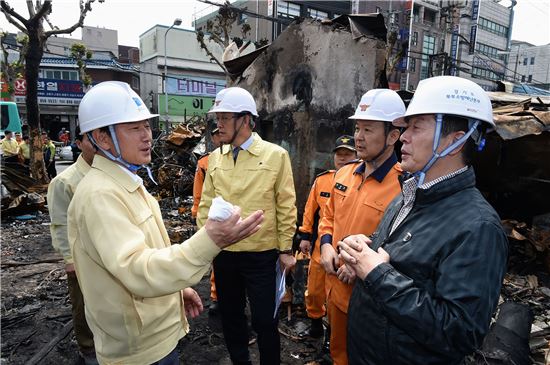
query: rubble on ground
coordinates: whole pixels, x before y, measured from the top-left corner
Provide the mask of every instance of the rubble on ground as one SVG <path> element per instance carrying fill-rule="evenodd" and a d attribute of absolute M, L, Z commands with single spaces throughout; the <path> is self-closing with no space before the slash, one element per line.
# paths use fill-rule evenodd
<path fill-rule="evenodd" d="M 204 120 L 198 119 L 187 125 L 180 124 L 167 136 L 162 135 L 154 140 L 152 150 L 151 172 L 155 182 L 151 181 L 145 168 L 140 170 L 139 174 L 143 179 L 145 187 L 158 201 L 162 212 L 165 225 L 172 243 L 180 243 L 191 236 L 196 231 L 191 219 L 192 190 L 197 161 L 197 154 L 193 151 L 197 150 L 197 145 L 201 143 L 206 124 Z"/>

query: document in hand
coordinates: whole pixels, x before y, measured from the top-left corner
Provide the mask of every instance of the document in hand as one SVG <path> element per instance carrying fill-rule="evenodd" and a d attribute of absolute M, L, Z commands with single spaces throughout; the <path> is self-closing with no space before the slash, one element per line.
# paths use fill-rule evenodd
<path fill-rule="evenodd" d="M 277 260 L 276 265 L 276 278 L 275 305 L 275 309 L 273 318 L 275 318 L 277 314 L 280 305 L 285 294 L 286 288 L 286 269 L 281 271 L 281 266 L 279 260 Z"/>

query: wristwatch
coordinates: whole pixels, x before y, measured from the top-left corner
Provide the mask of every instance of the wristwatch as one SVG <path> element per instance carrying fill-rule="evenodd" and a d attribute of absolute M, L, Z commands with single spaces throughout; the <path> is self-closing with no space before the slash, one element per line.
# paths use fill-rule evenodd
<path fill-rule="evenodd" d="M 287 254 L 292 255 L 293 251 L 292 253 L 292 249 L 287 249 L 289 250 L 285 250 L 279 251 L 279 254 Z"/>

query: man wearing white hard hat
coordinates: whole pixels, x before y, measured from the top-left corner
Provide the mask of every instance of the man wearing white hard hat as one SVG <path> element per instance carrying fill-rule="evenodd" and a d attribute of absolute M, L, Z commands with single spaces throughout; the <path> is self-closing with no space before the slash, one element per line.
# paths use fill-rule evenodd
<path fill-rule="evenodd" d="M 176 344 L 190 330 L 185 315 L 194 317 L 202 311 L 202 303 L 196 292 L 188 287 L 197 283 L 208 270 L 213 259 L 221 249 L 257 231 L 263 215 L 258 211 L 250 214 L 249 218 L 240 221 L 239 209 L 235 210 L 228 219 L 220 221 L 208 219 L 203 228 L 187 241 L 171 246 L 157 201 L 148 193 L 136 171 L 150 162 L 152 137 L 148 119 L 158 115 L 151 114 L 141 99 L 125 82 L 109 81 L 96 85 L 86 93 L 79 106 L 79 123 L 81 132 L 86 134 L 97 150 L 90 170 L 81 181 L 70 205 L 68 213 L 69 242 L 79 283 L 84 297 L 87 321 L 93 333 L 97 359 L 102 364 L 180 364 Z"/>
<path fill-rule="evenodd" d="M 346 343 L 348 303 L 354 279 L 353 273 L 338 258 L 337 243 L 348 235 L 362 233 L 369 236 L 376 229 L 385 208 L 400 191 L 398 178 L 402 172 L 394 150 L 394 146 L 399 137 L 399 130 L 392 125 L 392 120 L 405 114 L 405 105 L 397 93 L 388 89 L 373 89 L 363 95 L 351 119 L 355 121 L 355 146 L 359 159 L 347 164 L 336 172 L 329 198 L 326 204 L 319 228 L 321 255 L 321 263 L 327 273 L 325 283 L 327 294 L 327 311 L 331 330 L 330 337 L 330 354 L 335 365 L 347 364 L 347 356 Z"/>
<path fill-rule="evenodd" d="M 249 339 L 245 309 L 247 296 L 250 304 L 252 326 L 258 337 L 261 364 L 280 364 L 280 340 L 278 330 L 278 317 L 275 312 L 276 265 L 286 272 L 296 263 L 291 250 L 296 221 L 295 192 L 290 161 L 287 151 L 276 145 L 263 140 L 253 131 L 254 117 L 258 117 L 255 101 L 249 92 L 239 87 L 232 87 L 220 90 L 209 113 L 215 113 L 221 141 L 224 145 L 210 154 L 197 220 L 199 227 L 205 224 L 207 213 L 213 199 L 219 195 L 232 204 L 242 207 L 244 217 L 258 209 L 264 210 L 264 221 L 260 230 L 255 234 L 222 251 L 214 261 L 215 281 L 224 337 L 233 364 L 251 364 L 248 349 Z"/>
<path fill-rule="evenodd" d="M 475 187 L 475 174 L 470 164 L 474 153 L 484 146 L 483 132 L 494 126 L 491 103 L 485 91 L 472 81 L 453 76 L 440 76 L 421 81 L 403 118 L 395 119 L 394 124 L 405 129 L 401 136 L 402 167 L 406 172 L 402 192 L 388 207 L 376 232 L 370 239 L 361 235 L 348 237 L 339 243 L 341 258 L 355 271 L 357 278 L 349 304 L 348 349 L 350 364 L 459 364 L 482 343 L 498 301 L 507 261 L 507 239 L 497 214 Z"/>

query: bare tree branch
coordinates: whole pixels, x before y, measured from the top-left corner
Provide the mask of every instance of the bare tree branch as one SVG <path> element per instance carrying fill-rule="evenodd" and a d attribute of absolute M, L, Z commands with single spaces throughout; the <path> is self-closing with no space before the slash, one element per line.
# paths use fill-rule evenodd
<path fill-rule="evenodd" d="M 91 11 L 91 4 L 96 0 L 86 0 L 85 5 L 81 0 L 80 5 L 81 12 L 79 19 L 75 24 L 70 27 L 63 29 L 56 29 L 49 31 L 44 32 L 46 38 L 52 35 L 61 34 L 69 34 L 78 28 L 83 26 L 83 23 L 88 11 Z M 102 1 L 100 0 L 100 2 L 104 2 Z M 52 0 L 47 0 L 50 1 Z"/>
<path fill-rule="evenodd" d="M 19 14 L 12 8 L 10 6 L 6 1 L 2 0 L 1 2 L 0 0 L 0 7 L 6 18 L 9 22 L 15 26 L 20 30 L 25 33 L 28 33 L 27 29 L 28 21 Z M 16 19 L 23 24 L 19 24 L 15 19 Z"/>
<path fill-rule="evenodd" d="M 210 39 L 214 41 L 218 44 L 223 48 L 227 47 L 226 46 L 224 43 L 224 42 L 219 36 L 214 33 L 210 33 L 208 34 L 210 38 Z"/>
<path fill-rule="evenodd" d="M 209 56 L 211 60 L 214 60 L 220 67 L 224 72 L 227 76 L 228 72 L 227 69 L 225 67 L 213 54 L 207 46 L 205 42 L 204 38 L 200 38 L 199 41 L 202 49 L 204 49 L 207 54 L 207 56 Z"/>
<path fill-rule="evenodd" d="M 26 0 L 28 11 L 31 19 L 35 14 L 35 9 L 32 0 Z"/>
<path fill-rule="evenodd" d="M 60 28 L 58 27 L 53 25 L 51 21 L 50 20 L 48 15 L 46 15 L 45 17 L 44 15 L 44 20 L 46 21 L 50 28 L 50 29 L 55 30 Z"/>
<path fill-rule="evenodd" d="M 45 0 L 41 7 L 37 9 L 36 13 L 31 17 L 30 22 L 41 22 L 44 17 L 51 13 L 52 4 L 51 0 Z M 37 1 L 37 6 L 39 6 L 41 2 Z"/>

